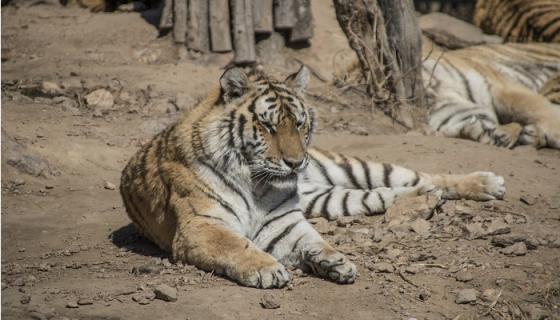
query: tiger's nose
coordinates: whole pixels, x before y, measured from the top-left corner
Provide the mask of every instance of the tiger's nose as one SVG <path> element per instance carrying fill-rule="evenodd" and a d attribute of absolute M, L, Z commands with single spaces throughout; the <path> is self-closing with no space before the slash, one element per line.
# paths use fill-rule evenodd
<path fill-rule="evenodd" d="M 293 170 L 299 169 L 302 165 L 303 163 L 303 159 L 290 159 L 284 158 L 283 160 L 285 164 Z"/>

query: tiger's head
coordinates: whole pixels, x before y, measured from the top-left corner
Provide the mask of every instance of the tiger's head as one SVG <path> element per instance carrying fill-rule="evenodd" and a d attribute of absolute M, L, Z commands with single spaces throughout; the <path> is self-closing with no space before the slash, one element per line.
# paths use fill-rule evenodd
<path fill-rule="evenodd" d="M 243 163 L 247 164 L 252 178 L 256 182 L 269 182 L 277 184 L 293 182 L 297 177 L 297 173 L 306 167 L 308 161 L 307 152 L 314 126 L 314 114 L 312 109 L 305 101 L 303 95 L 309 81 L 309 70 L 303 65 L 299 71 L 289 76 L 283 81 L 278 81 L 266 75 L 262 70 L 256 69 L 247 74 L 240 68 L 229 69 L 220 77 L 221 99 L 225 106 L 226 113 L 230 119 L 228 123 L 230 146 L 236 149 Z"/>

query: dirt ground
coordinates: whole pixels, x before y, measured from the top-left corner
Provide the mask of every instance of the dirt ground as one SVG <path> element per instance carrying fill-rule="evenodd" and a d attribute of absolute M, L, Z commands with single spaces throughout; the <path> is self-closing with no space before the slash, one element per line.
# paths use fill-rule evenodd
<path fill-rule="evenodd" d="M 209 55 L 193 59 L 186 51 L 173 47 L 169 35 L 159 37 L 157 29 L 138 13 L 90 14 L 87 10 L 60 7 L 49 1 L 18 1 L 2 9 L 2 82 L 2 314 L 4 319 L 438 319 L 560 319 L 560 151 L 523 148 L 506 150 L 467 141 L 404 132 L 356 94 L 313 78 L 311 100 L 318 110 L 320 123 L 314 145 L 379 161 L 396 163 L 424 171 L 463 173 L 480 170 L 494 171 L 506 178 L 507 193 L 504 202 L 448 201 L 434 214 L 418 222 L 395 226 L 385 222 L 383 215 L 329 222 L 317 218 L 313 223 L 326 239 L 356 262 L 360 275 L 354 285 L 338 285 L 294 271 L 292 284 L 286 289 L 264 291 L 244 287 L 190 266 L 169 262 L 166 255 L 136 233 L 125 213 L 118 191 L 121 168 L 139 146 L 203 97 L 216 81 L 232 55 Z M 281 52 L 266 69 L 282 74 L 297 68 L 297 60 L 307 62 L 322 78 L 330 79 L 340 57 L 349 51 L 328 1 L 313 1 L 316 35 L 308 49 Z M 153 288 L 162 283 L 177 289 L 177 302 L 154 299 Z M 260 306 L 263 299 L 272 300 L 280 306 L 272 310 Z M 98 102 L 89 94 L 97 90 Z"/>

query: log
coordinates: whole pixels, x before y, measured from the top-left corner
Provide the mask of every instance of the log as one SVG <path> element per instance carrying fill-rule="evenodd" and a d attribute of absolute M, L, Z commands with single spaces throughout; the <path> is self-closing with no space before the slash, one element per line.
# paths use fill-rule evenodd
<path fill-rule="evenodd" d="M 253 25 L 253 0 L 232 0 L 232 5 L 234 44 L 235 51 L 234 62 L 236 64 L 241 64 L 254 63 L 256 60 L 255 43 L 255 39 Z"/>
<path fill-rule="evenodd" d="M 173 28 L 173 36 L 175 43 L 181 43 L 181 44 L 186 42 L 187 26 L 187 0 L 175 0 L 173 3 L 173 13 L 174 17 Z"/>
<path fill-rule="evenodd" d="M 312 38 L 313 34 L 313 20 L 311 10 L 311 0 L 295 0 L 296 2 L 295 6 L 296 22 L 295 26 L 291 29 L 289 41 L 294 42 L 306 41 Z"/>
<path fill-rule="evenodd" d="M 205 53 L 209 51 L 210 46 L 209 31 L 209 15 L 208 0 L 190 0 L 189 2 L 187 26 L 188 30 L 187 39 L 187 47 L 190 49 Z"/>
<path fill-rule="evenodd" d="M 232 50 L 231 34 L 230 27 L 230 21 L 229 0 L 209 0 L 211 46 L 212 51 L 217 52 L 228 52 Z"/>
<path fill-rule="evenodd" d="M 165 0 L 163 6 L 161 16 L 160 15 L 159 29 L 169 29 L 173 27 L 173 0 Z"/>
<path fill-rule="evenodd" d="M 289 29 L 293 28 L 296 24 L 295 7 L 295 0 L 278 0 L 274 2 L 274 24 L 276 29 Z"/>
<path fill-rule="evenodd" d="M 273 8 L 273 0 L 259 0 L 253 3 L 254 32 L 258 34 L 270 34 L 274 31 L 273 28 L 273 14 L 272 16 Z"/>

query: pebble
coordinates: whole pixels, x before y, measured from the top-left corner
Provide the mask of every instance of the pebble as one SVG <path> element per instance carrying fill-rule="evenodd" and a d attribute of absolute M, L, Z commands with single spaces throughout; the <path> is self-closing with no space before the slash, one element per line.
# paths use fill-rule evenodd
<path fill-rule="evenodd" d="M 415 274 L 419 273 L 422 269 L 422 266 L 418 265 L 410 265 L 404 268 L 406 273 Z"/>
<path fill-rule="evenodd" d="M 154 288 L 155 298 L 159 299 L 164 301 L 171 302 L 177 301 L 177 290 L 165 284 L 161 284 Z"/>
<path fill-rule="evenodd" d="M 531 206 L 535 204 L 536 202 L 536 198 L 528 195 L 522 195 L 519 200 L 527 205 Z"/>
<path fill-rule="evenodd" d="M 458 291 L 456 296 L 455 303 L 460 304 L 465 304 L 470 303 L 476 301 L 477 297 L 477 294 L 475 289 L 462 289 Z"/>
<path fill-rule="evenodd" d="M 31 296 L 29 295 L 23 295 L 20 300 L 20 303 L 23 304 L 29 304 L 31 300 Z"/>
<path fill-rule="evenodd" d="M 528 250 L 526 244 L 523 242 L 518 242 L 501 250 L 502 253 L 506 255 L 513 256 L 522 256 L 527 254 Z"/>
<path fill-rule="evenodd" d="M 60 95 L 61 95 L 63 91 L 62 90 L 58 84 L 53 82 L 47 81 L 43 81 L 41 85 L 41 91 L 46 94 L 51 96 Z"/>
<path fill-rule="evenodd" d="M 116 189 L 116 185 L 108 181 L 105 181 L 104 184 L 104 188 L 108 190 L 114 190 Z"/>
<path fill-rule="evenodd" d="M 109 109 L 113 107 L 114 103 L 114 99 L 112 94 L 108 90 L 104 89 L 98 89 L 85 96 L 85 98 L 87 105 L 93 108 L 98 109 Z"/>
<path fill-rule="evenodd" d="M 275 297 L 270 294 L 266 294 L 261 298 L 260 305 L 265 309 L 275 309 L 280 308 L 280 304 L 275 298 Z"/>
<path fill-rule="evenodd" d="M 411 225 L 410 226 L 411 230 L 420 235 L 425 235 L 429 233 L 430 228 L 430 224 L 427 220 L 420 218 L 419 218 L 409 224 Z"/>
<path fill-rule="evenodd" d="M 69 301 L 66 305 L 67 308 L 77 308 L 80 306 L 76 303 L 78 302 L 72 301 L 70 303 Z"/>
<path fill-rule="evenodd" d="M 376 272 L 381 273 L 393 273 L 395 269 L 393 265 L 389 263 L 385 262 L 378 262 L 373 265 L 373 268 Z"/>
<path fill-rule="evenodd" d="M 77 304 L 81 306 L 84 305 L 91 305 L 93 304 L 93 300 L 90 298 L 82 298 L 77 301 Z"/>
<path fill-rule="evenodd" d="M 486 289 L 482 292 L 481 299 L 485 302 L 493 302 L 497 297 L 499 293 L 498 290 L 494 289 Z"/>
<path fill-rule="evenodd" d="M 419 292 L 418 297 L 421 301 L 427 301 L 431 295 L 430 293 L 427 289 L 423 289 Z"/>
<path fill-rule="evenodd" d="M 456 280 L 462 282 L 467 282 L 473 280 L 473 274 L 466 270 L 461 270 L 463 271 L 459 271 L 456 275 Z"/>

